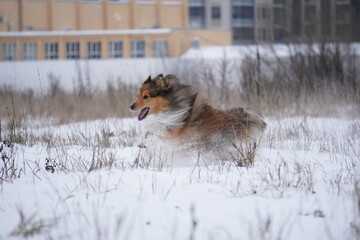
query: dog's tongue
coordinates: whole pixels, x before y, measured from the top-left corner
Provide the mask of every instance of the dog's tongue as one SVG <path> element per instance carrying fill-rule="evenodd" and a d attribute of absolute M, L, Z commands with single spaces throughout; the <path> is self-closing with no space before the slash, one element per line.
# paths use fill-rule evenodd
<path fill-rule="evenodd" d="M 138 120 L 140 121 L 146 118 L 149 112 L 150 108 L 146 107 L 147 108 L 143 108 L 140 112 L 138 116 Z"/>

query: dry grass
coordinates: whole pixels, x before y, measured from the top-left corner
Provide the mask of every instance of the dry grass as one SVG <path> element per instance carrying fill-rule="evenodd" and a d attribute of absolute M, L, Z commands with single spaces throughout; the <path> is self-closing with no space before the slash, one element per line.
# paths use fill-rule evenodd
<path fill-rule="evenodd" d="M 66 93 L 58 84 L 52 87 L 46 95 L 34 95 L 31 89 L 25 92 L 18 92 L 10 87 L 4 86 L 0 91 L 0 119 L 8 119 L 10 124 L 17 124 L 17 127 L 21 127 L 26 118 L 50 118 L 55 120 L 57 124 L 61 124 L 74 121 L 80 121 L 105 118 L 110 117 L 126 117 L 130 116 L 128 108 L 136 92 L 136 87 L 118 82 L 117 86 L 114 83 L 108 82 L 107 87 L 105 91 L 92 90 L 85 93 L 81 90 L 77 90 L 72 93 Z"/>
<path fill-rule="evenodd" d="M 276 117 L 305 115 L 310 116 L 336 116 L 359 117 L 360 109 L 360 78 L 359 59 L 353 52 L 350 45 L 324 44 L 319 45 L 309 44 L 305 49 L 292 45 L 288 48 L 292 53 L 290 57 L 284 58 L 279 57 L 271 60 L 256 53 L 241 60 L 224 58 L 218 61 L 212 61 L 180 60 L 175 64 L 166 67 L 168 72 L 178 75 L 183 82 L 193 85 L 214 105 L 220 108 L 228 108 L 234 106 L 247 106 L 267 116 L 276 116 Z M 0 90 L 0 126 L 2 130 L 0 137 L 9 141 L 9 136 L 3 136 L 9 134 L 16 143 L 23 140 L 13 138 L 19 135 L 13 132 L 8 133 L 9 129 L 20 129 L 26 121 L 38 118 L 48 118 L 59 124 L 76 121 L 80 121 L 113 117 L 127 117 L 132 116 L 128 109 L 135 96 L 138 87 L 122 83 L 120 79 L 113 81 L 108 80 L 103 90 L 94 89 L 90 78 L 85 81 L 80 74 L 75 81 L 74 88 L 71 93 L 64 90 L 61 85 L 60 78 L 50 74 L 48 76 L 49 88 L 37 96 L 32 89 L 20 92 L 9 86 L 2 86 Z"/>

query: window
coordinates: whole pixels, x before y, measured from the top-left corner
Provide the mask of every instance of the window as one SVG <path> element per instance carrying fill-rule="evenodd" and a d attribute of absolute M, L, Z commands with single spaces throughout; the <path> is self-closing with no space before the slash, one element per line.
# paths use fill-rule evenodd
<path fill-rule="evenodd" d="M 58 43 L 52 42 L 50 42 L 45 44 L 45 59 L 57 59 L 58 57 Z"/>
<path fill-rule="evenodd" d="M 110 0 L 111 3 L 128 3 L 129 0 Z"/>
<path fill-rule="evenodd" d="M 113 42 L 109 42 L 109 58 L 122 58 L 123 56 L 123 45 L 121 41 L 111 41 Z"/>
<path fill-rule="evenodd" d="M 136 0 L 137 4 L 142 5 L 155 5 L 155 1 L 153 0 L 137 0 L 137 2 Z"/>
<path fill-rule="evenodd" d="M 336 21 L 339 22 L 350 22 L 350 18 L 351 14 L 350 15 L 351 10 L 349 5 L 339 5 L 341 6 L 336 6 L 336 12 L 335 10 L 336 17 Z"/>
<path fill-rule="evenodd" d="M 285 16 L 285 12 L 284 9 L 279 8 L 275 8 L 274 11 L 274 17 L 273 15 L 274 19 L 274 25 L 279 26 L 285 26 L 286 20 Z"/>
<path fill-rule="evenodd" d="M 101 58 L 101 42 L 88 42 L 88 58 L 91 59 L 97 59 Z"/>
<path fill-rule="evenodd" d="M 211 9 L 212 19 L 215 20 L 220 20 L 221 18 L 221 8 L 219 7 L 212 7 Z"/>
<path fill-rule="evenodd" d="M 243 4 L 244 3 L 249 4 L 253 4 L 254 2 L 254 0 L 232 0 L 232 3 L 235 4 Z"/>
<path fill-rule="evenodd" d="M 204 4 L 204 0 L 189 0 L 189 4 Z"/>
<path fill-rule="evenodd" d="M 168 46 L 167 41 L 163 40 L 157 40 L 153 42 L 153 49 L 154 57 L 167 57 L 168 55 Z"/>
<path fill-rule="evenodd" d="M 232 18 L 234 21 L 235 22 L 252 22 L 254 19 L 254 8 L 251 6 L 233 6 L 232 11 Z"/>
<path fill-rule="evenodd" d="M 145 57 L 145 41 L 140 40 L 136 40 L 131 42 L 131 57 L 134 58 L 141 58 Z"/>
<path fill-rule="evenodd" d="M 284 42 L 284 30 L 280 29 L 275 29 L 274 32 L 274 40 L 276 43 L 280 43 Z"/>
<path fill-rule="evenodd" d="M 16 44 L 14 43 L 4 43 L 3 46 L 3 60 L 8 61 L 12 61 L 16 60 Z"/>
<path fill-rule="evenodd" d="M 308 4 L 315 4 L 315 1 L 313 0 L 305 0 L 305 3 Z"/>
<path fill-rule="evenodd" d="M 79 42 L 70 42 L 66 43 L 66 53 L 67 59 L 79 59 L 80 57 L 80 46 Z"/>
<path fill-rule="evenodd" d="M 351 32 L 351 25 L 349 24 L 336 24 L 336 37 L 344 41 L 349 41 L 351 36 L 350 34 Z"/>
<path fill-rule="evenodd" d="M 189 24 L 191 28 L 204 28 L 205 26 L 205 7 L 203 6 L 190 6 L 189 9 Z"/>
<path fill-rule="evenodd" d="M 36 60 L 37 58 L 37 44 L 35 43 L 24 43 L 24 49 L 23 47 L 24 53 L 24 60 Z"/>
<path fill-rule="evenodd" d="M 234 44 L 247 43 L 253 43 L 254 41 L 254 28 L 248 27 L 235 27 L 237 28 L 233 28 L 233 42 Z"/>
<path fill-rule="evenodd" d="M 276 4 L 284 5 L 285 4 L 285 0 L 274 0 L 273 3 Z M 308 1 L 310 1 L 308 0 L 306 0 Z M 311 1 L 313 0 L 310 0 Z"/>
<path fill-rule="evenodd" d="M 316 22 L 316 16 L 317 18 L 316 14 L 317 8 L 316 10 L 315 6 L 306 6 L 305 9 L 305 19 L 304 17 L 305 22 L 313 24 L 317 23 Z"/>

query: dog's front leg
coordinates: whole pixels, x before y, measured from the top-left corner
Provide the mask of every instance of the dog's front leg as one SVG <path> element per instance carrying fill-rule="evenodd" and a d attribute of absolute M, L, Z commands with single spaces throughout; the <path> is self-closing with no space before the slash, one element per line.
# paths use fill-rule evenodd
<path fill-rule="evenodd" d="M 146 144 L 145 144 L 148 138 L 151 133 L 148 131 L 146 131 L 144 135 L 144 137 L 143 141 L 139 144 L 138 145 L 137 147 L 142 148 L 146 148 L 147 147 Z"/>

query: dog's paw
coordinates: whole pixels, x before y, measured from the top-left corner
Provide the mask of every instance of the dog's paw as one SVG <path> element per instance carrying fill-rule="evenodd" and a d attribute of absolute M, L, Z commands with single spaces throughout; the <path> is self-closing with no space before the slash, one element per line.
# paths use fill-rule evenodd
<path fill-rule="evenodd" d="M 139 148 L 146 148 L 146 146 L 142 143 L 136 146 Z"/>

